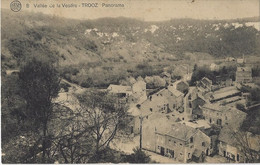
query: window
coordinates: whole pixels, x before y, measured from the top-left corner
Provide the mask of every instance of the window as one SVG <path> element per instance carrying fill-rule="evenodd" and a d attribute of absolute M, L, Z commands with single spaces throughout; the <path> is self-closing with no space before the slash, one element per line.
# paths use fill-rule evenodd
<path fill-rule="evenodd" d="M 151 113 L 153 110 L 151 107 L 150 109 Z"/>
<path fill-rule="evenodd" d="M 237 156 L 237 161 L 241 160 L 238 158 L 240 158 L 238 153 Z"/>
<path fill-rule="evenodd" d="M 205 142 L 202 142 L 202 146 L 205 147 Z"/>
<path fill-rule="evenodd" d="M 180 143 L 180 146 L 182 146 L 182 143 Z"/>
<path fill-rule="evenodd" d="M 160 146 L 158 146 L 158 149 L 160 149 Z"/>
<path fill-rule="evenodd" d="M 194 140 L 192 136 L 190 139 L 190 143 L 193 143 L 193 139 Z"/>

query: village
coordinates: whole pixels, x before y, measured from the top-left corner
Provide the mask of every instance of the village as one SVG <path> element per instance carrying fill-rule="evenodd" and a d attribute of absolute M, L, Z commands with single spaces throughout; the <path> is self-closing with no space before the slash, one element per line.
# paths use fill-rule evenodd
<path fill-rule="evenodd" d="M 208 77 L 204 77 L 197 81 L 194 86 L 189 84 L 193 73 L 188 72 L 178 80 L 172 80 L 170 74 L 165 71 L 160 75 L 168 84 L 164 87 L 153 90 L 147 89 L 147 83 L 142 79 L 138 79 L 133 82 L 131 86 L 110 84 L 107 89 L 99 89 L 115 95 L 121 103 L 128 105 L 127 116 L 128 121 L 127 126 L 124 130 L 119 132 L 116 137 L 111 143 L 111 148 L 126 153 L 131 154 L 134 147 L 140 148 L 148 154 L 155 161 L 161 163 L 189 163 L 193 162 L 220 163 L 243 163 L 248 162 L 252 159 L 259 160 L 260 150 L 260 136 L 248 131 L 241 131 L 240 127 L 247 118 L 247 112 L 253 107 L 259 107 L 260 103 L 259 100 L 252 104 L 248 104 L 250 93 L 243 90 L 245 87 L 254 89 L 259 87 L 253 80 L 251 66 L 247 64 L 244 57 L 236 60 L 229 58 L 224 61 L 236 63 L 235 82 L 230 78 L 221 78 L 215 85 Z M 86 89 L 62 79 L 62 82 L 70 85 L 68 92 L 62 88 L 56 102 L 75 111 L 80 108 L 78 101 L 75 101 L 74 94 L 84 92 Z M 220 69 L 220 66 L 213 63 L 208 66 L 211 71 Z M 20 70 L 7 70 L 6 75 L 17 74 Z"/>
<path fill-rule="evenodd" d="M 240 127 L 248 115 L 245 112 L 251 108 L 247 105 L 250 93 L 243 92 L 242 88 L 246 86 L 256 87 L 252 80 L 252 68 L 246 64 L 245 58 L 235 60 L 237 67 L 235 81 L 229 78 L 225 79 L 222 78 L 215 86 L 210 79 L 205 77 L 196 82 L 196 86 L 189 86 L 189 82 L 192 74 L 188 74 L 181 79 L 173 82 L 170 75 L 166 71 L 160 76 L 164 78 L 168 85 L 164 88 L 160 89 L 153 93 L 147 94 L 146 83 L 142 80 L 138 80 L 131 86 L 115 85 L 111 84 L 107 89 L 110 93 L 117 95 L 121 100 L 129 105 L 128 116 L 130 122 L 126 131 L 132 138 L 132 142 L 135 138 L 135 144 L 160 162 L 161 158 L 157 158 L 160 155 L 169 159 L 160 163 L 187 163 L 191 162 L 226 163 L 243 163 L 248 162 L 252 158 L 259 160 L 260 144 L 260 136 L 247 131 L 240 131 Z M 212 64 L 208 67 L 212 70 L 217 68 L 216 64 Z M 127 144 L 120 145 L 116 142 L 117 149 Z M 259 106 L 259 101 L 250 107 Z M 245 109 L 241 110 L 238 105 L 243 105 Z M 234 61 L 234 59 L 226 59 L 226 61 Z"/>

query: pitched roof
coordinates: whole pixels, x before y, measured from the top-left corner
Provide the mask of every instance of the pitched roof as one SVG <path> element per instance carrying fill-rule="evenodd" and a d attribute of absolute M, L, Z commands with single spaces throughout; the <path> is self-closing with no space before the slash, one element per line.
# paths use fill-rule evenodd
<path fill-rule="evenodd" d="M 168 86 L 168 90 L 177 97 L 178 97 L 185 95 L 181 92 L 177 90 L 172 86 Z"/>
<path fill-rule="evenodd" d="M 162 134 L 166 135 L 182 140 L 186 141 L 189 140 L 190 137 L 197 133 L 198 130 L 189 126 L 185 125 L 186 124 L 176 123 L 174 123 L 170 124 L 164 125 L 161 128 L 159 124 L 156 128 L 156 132 Z"/>
<path fill-rule="evenodd" d="M 228 87 L 222 88 L 216 91 L 212 94 L 213 99 L 216 100 L 227 97 L 228 96 L 230 96 L 235 95 L 240 93 L 240 92 L 235 86 L 232 86 Z"/>

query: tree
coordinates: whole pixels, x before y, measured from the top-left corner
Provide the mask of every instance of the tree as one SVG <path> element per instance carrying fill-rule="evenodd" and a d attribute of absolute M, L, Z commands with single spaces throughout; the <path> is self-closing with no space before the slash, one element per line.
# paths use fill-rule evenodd
<path fill-rule="evenodd" d="M 94 140 L 95 146 L 95 150 L 93 158 L 89 161 L 94 162 L 98 162 L 102 151 L 107 148 L 115 136 L 118 129 L 119 124 L 123 122 L 126 115 L 126 106 L 120 102 L 117 98 L 112 95 L 105 92 L 88 91 L 82 95 L 78 95 L 78 99 L 82 110 L 80 114 L 84 116 L 86 124 L 89 129 L 90 133 Z"/>
<path fill-rule="evenodd" d="M 47 60 L 42 59 L 40 60 L 33 57 L 27 60 L 21 67 L 19 75 L 20 85 L 22 92 L 22 96 L 26 101 L 27 104 L 26 113 L 29 118 L 34 124 L 36 129 L 40 128 L 42 131 L 42 163 L 45 163 L 46 149 L 47 151 L 48 145 L 47 135 L 48 129 L 48 122 L 52 114 L 53 106 L 53 100 L 58 94 L 60 88 L 59 83 L 60 85 L 60 80 L 58 72 L 55 67 L 53 62 L 52 64 Z"/>
<path fill-rule="evenodd" d="M 150 160 L 150 156 L 146 155 L 146 153 L 139 148 L 138 147 L 133 149 L 134 153 L 130 155 L 130 159 L 129 162 L 132 163 L 150 163 L 151 159 Z"/>
<path fill-rule="evenodd" d="M 253 163 L 260 162 L 259 155 L 260 157 L 260 153 L 259 151 L 255 151 L 254 149 L 259 147 L 260 143 L 260 137 L 259 135 L 255 135 L 249 132 L 239 131 L 233 131 L 233 136 L 236 140 L 236 146 L 239 147 L 240 151 L 242 152 L 245 159 L 245 162 L 249 163 Z M 256 150 L 258 150 L 257 148 Z"/>

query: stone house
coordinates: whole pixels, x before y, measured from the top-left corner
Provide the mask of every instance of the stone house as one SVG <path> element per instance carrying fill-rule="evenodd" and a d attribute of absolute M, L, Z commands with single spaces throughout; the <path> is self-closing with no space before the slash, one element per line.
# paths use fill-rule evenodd
<path fill-rule="evenodd" d="M 149 96 L 147 100 L 140 104 L 140 107 L 141 111 L 145 110 L 149 110 L 152 112 L 158 112 L 167 113 L 175 111 L 183 111 L 183 100 L 184 94 L 170 86 L 168 87 L 163 89 L 154 94 Z"/>
<path fill-rule="evenodd" d="M 210 145 L 210 138 L 205 134 L 198 129 L 193 128 L 184 124 L 173 122 L 173 120 L 161 117 L 163 118 L 158 119 L 158 118 L 145 124 L 143 128 L 143 136 L 142 140 L 144 149 L 152 151 L 157 153 L 163 156 L 166 156 L 180 162 L 186 162 L 194 157 L 200 157 L 209 153 Z"/>
<path fill-rule="evenodd" d="M 236 128 L 240 126 L 245 119 L 247 114 L 246 113 L 239 110 L 234 107 L 222 106 L 218 104 L 213 104 L 207 103 L 202 106 L 200 106 L 200 108 L 202 111 L 203 116 L 208 123 L 222 127 L 225 126 L 229 126 L 233 128 Z"/>
<path fill-rule="evenodd" d="M 200 106 L 204 105 L 206 101 L 205 100 L 203 96 L 201 96 L 201 95 L 196 87 L 190 87 L 189 90 L 189 92 L 185 95 L 184 100 L 184 111 L 186 114 L 186 118 L 189 120 L 193 119 L 197 119 L 201 117 L 198 116 L 200 115 L 196 113 L 198 112 L 199 114 L 199 106 Z"/>

